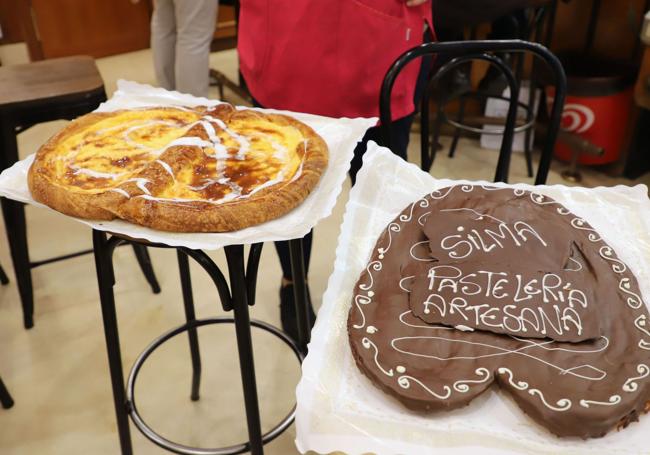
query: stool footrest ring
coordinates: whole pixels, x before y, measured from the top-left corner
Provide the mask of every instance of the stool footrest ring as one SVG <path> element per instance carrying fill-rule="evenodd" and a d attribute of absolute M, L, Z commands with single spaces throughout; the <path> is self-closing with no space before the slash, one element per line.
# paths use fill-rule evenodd
<path fill-rule="evenodd" d="M 135 383 L 140 370 L 147 358 L 159 347 L 167 341 L 176 336 L 191 329 L 207 325 L 233 323 L 235 319 L 228 316 L 190 321 L 165 333 L 153 341 L 138 357 L 133 365 L 128 378 L 126 390 L 126 409 L 138 430 L 147 438 L 157 445 L 174 453 L 186 455 L 231 455 L 244 453 L 250 450 L 250 442 L 219 448 L 196 448 L 173 442 L 156 433 L 143 419 L 138 412 L 134 395 Z M 279 338 L 292 349 L 298 360 L 302 362 L 304 356 L 294 341 L 278 328 L 265 322 L 257 320 L 250 320 L 251 326 L 259 328 L 268 332 Z M 276 425 L 261 437 L 264 444 L 268 443 L 284 432 L 294 420 L 296 406 L 294 405 L 291 411 Z"/>

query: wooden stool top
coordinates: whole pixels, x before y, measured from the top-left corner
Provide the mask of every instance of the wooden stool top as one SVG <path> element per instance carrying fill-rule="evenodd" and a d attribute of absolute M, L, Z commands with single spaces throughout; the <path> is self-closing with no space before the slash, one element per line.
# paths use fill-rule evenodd
<path fill-rule="evenodd" d="M 41 102 L 46 103 L 50 101 L 64 101 L 68 97 L 72 100 L 100 91 L 104 92 L 103 81 L 92 57 L 84 56 L 74 56 L 40 61 L 18 65 L 0 66 L 0 109 L 10 107 L 20 107 L 24 104 L 37 105 Z"/>

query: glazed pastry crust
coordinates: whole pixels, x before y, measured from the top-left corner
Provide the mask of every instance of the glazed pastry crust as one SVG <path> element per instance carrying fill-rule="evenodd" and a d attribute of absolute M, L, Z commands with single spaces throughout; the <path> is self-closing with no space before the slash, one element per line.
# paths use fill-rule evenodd
<path fill-rule="evenodd" d="M 41 147 L 29 172 L 29 186 L 35 200 L 68 215 L 87 219 L 108 220 L 119 218 L 158 230 L 177 232 L 224 232 L 237 230 L 262 223 L 282 216 L 300 204 L 316 186 L 328 163 L 328 150 L 324 140 L 308 126 L 286 115 L 267 114 L 252 110 L 237 111 L 228 105 L 222 105 L 212 113 L 227 125 L 234 121 L 241 125 L 247 122 L 269 121 L 278 126 L 296 128 L 304 139 L 291 153 L 303 156 L 300 167 L 295 174 L 278 183 L 261 189 L 247 196 L 218 203 L 202 200 L 157 197 L 146 198 L 133 182 L 121 184 L 115 187 L 127 191 L 131 197 L 110 190 L 97 192 L 80 191 L 58 179 L 47 157 L 57 155 L 59 145 L 72 136 L 107 118 L 119 115 L 125 111 L 88 114 L 72 122 Z M 152 160 L 131 177 L 135 179 L 144 178 L 148 180 L 152 196 L 156 196 L 171 184 L 172 178 Z M 185 157 L 203 153 L 199 147 L 181 145 L 168 147 L 160 156 L 172 169 L 180 171 L 186 166 Z M 201 113 L 206 108 L 194 108 Z"/>

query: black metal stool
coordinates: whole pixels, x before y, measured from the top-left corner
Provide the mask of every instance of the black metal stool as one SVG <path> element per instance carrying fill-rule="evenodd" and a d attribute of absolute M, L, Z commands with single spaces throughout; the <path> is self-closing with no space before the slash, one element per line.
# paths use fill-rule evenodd
<path fill-rule="evenodd" d="M 107 101 L 103 82 L 93 59 L 89 57 L 68 57 L 0 68 L 0 169 L 8 168 L 19 160 L 16 134 L 40 123 L 62 119 L 69 120 L 92 111 L 102 102 Z M 24 204 L 1 197 L 2 209 L 17 283 L 23 309 L 24 328 L 33 328 L 33 294 L 31 269 L 54 262 L 90 253 L 91 249 L 40 261 L 30 261 L 28 247 Z M 154 293 L 160 292 L 147 250 L 140 246 L 134 247 L 137 259 Z"/>
<path fill-rule="evenodd" d="M 438 92 L 436 117 L 433 127 L 433 144 L 437 144 L 443 123 L 453 126 L 454 132 L 448 155 L 454 157 L 461 132 L 482 135 L 503 136 L 503 142 L 508 140 L 505 134 L 509 120 L 506 120 L 506 126 L 494 128 L 483 127 L 483 124 L 502 124 L 503 120 L 497 117 L 483 117 L 466 119 L 465 112 L 468 100 L 473 99 L 485 103 L 491 99 L 517 102 L 518 110 L 524 111 L 524 121 L 518 122 L 516 114 L 513 122 L 517 122 L 514 128 L 514 133 L 524 133 L 524 154 L 529 178 L 533 176 L 532 155 L 532 134 L 536 126 L 535 95 L 541 85 L 535 69 L 536 60 L 533 60 L 528 97 L 525 102 L 519 101 L 519 92 L 513 98 L 511 85 L 511 96 L 504 96 L 479 89 L 447 98 L 442 91 Z M 554 9 L 545 7 L 526 9 L 526 17 L 507 16 L 513 23 L 512 29 L 516 30 L 514 38 L 521 40 L 531 41 L 535 39 L 541 42 L 546 20 L 552 21 L 550 14 L 554 14 Z M 515 53 L 511 63 L 507 64 L 505 60 L 496 55 L 491 55 L 494 59 L 486 60 L 503 74 L 506 65 L 511 69 L 517 89 L 521 89 L 525 53 Z M 446 74 L 456 67 L 463 66 L 474 58 L 456 57 L 445 64 L 439 69 L 439 73 Z M 445 112 L 445 104 L 458 99 L 458 110 L 454 119 Z M 470 41 L 476 40 L 476 29 L 473 27 Z M 509 75 L 505 74 L 507 80 Z"/>
<path fill-rule="evenodd" d="M 93 239 L 98 281 L 115 408 L 122 455 L 132 455 L 129 422 L 129 416 L 145 437 L 164 449 L 181 454 L 218 455 L 243 453 L 250 450 L 254 454 L 263 454 L 263 444 L 270 442 L 290 426 L 294 418 L 295 408 L 271 430 L 263 435 L 261 429 L 250 326 L 264 330 L 278 337 L 292 349 L 299 361 L 304 358 L 309 337 L 309 320 L 302 249 L 302 239 L 290 240 L 290 246 L 294 283 L 299 339 L 296 343 L 278 329 L 266 323 L 249 319 L 248 306 L 255 303 L 256 278 L 263 244 L 251 245 L 248 258 L 245 262 L 244 245 L 231 245 L 224 248 L 229 270 L 230 288 L 224 275 L 211 258 L 203 251 L 150 243 L 112 234 L 108 237 L 105 232 L 93 230 Z M 191 400 L 198 400 L 201 369 L 197 328 L 205 325 L 225 323 L 235 325 L 248 429 L 249 441 L 234 446 L 210 449 L 190 447 L 170 441 L 155 432 L 142 418 L 138 412 L 134 392 L 135 384 L 141 367 L 154 350 L 170 339 L 184 332 L 188 334 L 193 370 Z M 112 254 L 116 246 L 123 243 L 138 244 L 149 247 L 176 248 L 185 308 L 186 323 L 165 333 L 150 344 L 138 358 L 132 368 L 125 386 L 121 357 L 113 288 L 114 282 Z M 197 320 L 194 311 L 188 256 L 195 260 L 209 275 L 216 287 L 223 309 L 235 313 L 233 318 L 217 318 Z"/>
<path fill-rule="evenodd" d="M 506 77 L 510 90 L 510 101 L 494 181 L 507 182 L 516 118 L 519 88 L 511 68 L 493 54 L 497 52 L 529 52 L 545 62 L 553 76 L 556 91 L 550 113 L 545 141 L 534 184 L 544 184 L 547 178 L 557 137 L 559 132 L 567 85 L 566 77 L 559 59 L 545 47 L 539 44 L 518 40 L 505 40 L 493 41 L 480 41 L 438 42 L 426 43 L 405 52 L 393 63 L 383 80 L 380 97 L 380 120 L 382 127 L 382 145 L 391 148 L 391 96 L 394 83 L 402 69 L 411 61 L 423 56 L 445 53 L 456 57 L 449 64 L 479 59 L 486 61 L 496 66 Z M 433 76 L 421 102 L 421 168 L 428 173 L 434 160 L 436 151 L 436 141 L 431 145 L 429 133 L 430 88 L 454 65 L 450 65 L 442 68 Z"/>
<path fill-rule="evenodd" d="M 11 408 L 14 404 L 14 402 L 6 387 L 0 377 L 0 404 L 3 408 L 7 409 Z M 0 284 L 5 285 L 9 283 L 9 280 L 1 266 L 0 267 Z"/>

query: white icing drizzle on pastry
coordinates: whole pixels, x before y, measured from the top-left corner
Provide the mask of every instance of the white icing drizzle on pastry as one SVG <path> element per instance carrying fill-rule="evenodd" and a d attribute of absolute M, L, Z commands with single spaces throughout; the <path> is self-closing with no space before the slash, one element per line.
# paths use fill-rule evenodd
<path fill-rule="evenodd" d="M 108 191 L 115 192 L 124 196 L 128 199 L 130 199 L 130 194 L 123 189 L 119 188 L 113 188 Z"/>
<path fill-rule="evenodd" d="M 172 178 L 175 182 L 175 179 L 176 181 L 174 173 L 170 165 L 167 163 L 159 159 L 156 159 L 155 162 L 159 164 Z"/>
<path fill-rule="evenodd" d="M 127 180 L 123 183 L 135 182 L 137 187 L 146 195 L 150 195 L 151 194 L 149 190 L 146 187 L 147 184 L 151 183 L 149 179 L 143 178 L 132 178 Z"/>
<path fill-rule="evenodd" d="M 115 180 L 119 178 L 121 174 L 101 172 L 86 168 L 82 168 L 73 164 L 69 166 L 73 171 L 74 174 L 77 175 L 81 174 L 92 178 L 105 179 L 110 179 Z"/>
<path fill-rule="evenodd" d="M 284 182 L 287 172 L 287 168 L 283 166 L 273 178 L 255 187 L 247 194 L 242 194 L 243 188 L 222 175 L 226 168 L 226 159 L 245 160 L 247 154 L 251 149 L 251 142 L 247 137 L 238 133 L 227 126 L 221 119 L 205 114 L 198 121 L 188 124 L 179 121 L 167 120 L 152 120 L 139 124 L 127 127 L 122 134 L 122 138 L 127 146 L 141 150 L 157 157 L 172 147 L 184 146 L 189 147 L 200 147 L 207 156 L 214 158 L 217 162 L 216 166 L 217 178 L 207 179 L 199 185 L 193 186 L 186 185 L 190 190 L 200 191 L 214 184 L 227 185 L 231 191 L 218 200 L 201 198 L 197 199 L 169 198 L 154 197 L 145 186 L 151 182 L 147 179 L 138 177 L 127 180 L 121 183 L 135 181 L 138 187 L 144 194 L 135 196 L 151 200 L 173 203 L 203 202 L 213 204 L 221 204 L 239 198 L 247 198 L 264 189 Z M 182 136 L 171 141 L 162 148 L 156 149 L 136 141 L 130 136 L 135 132 L 143 128 L 154 127 L 160 125 L 174 127 L 184 126 L 189 131 L 194 125 L 199 125 L 205 130 L 208 140 L 195 136 Z M 107 173 L 80 167 L 71 162 L 68 167 L 72 169 L 75 174 L 80 174 L 95 178 L 102 178 L 116 180 L 130 172 L 129 170 L 119 173 Z M 253 132 L 252 135 L 265 138 L 269 141 L 275 152 L 273 156 L 283 162 L 287 159 L 288 149 L 283 145 L 260 133 Z M 239 145 L 235 155 L 231 155 L 219 136 L 213 124 L 214 123 Z M 176 181 L 174 172 L 169 164 L 157 158 L 155 162 L 161 165 L 170 176 Z M 115 130 L 123 129 L 125 125 L 118 125 L 98 130 L 95 134 L 100 135 Z M 291 181 L 296 180 L 302 174 L 304 159 L 292 177 Z M 128 192 L 121 188 L 113 188 L 108 191 L 116 192 L 130 198 Z M 193 110 L 177 106 L 173 106 L 169 108 L 191 112 Z M 303 145 L 306 153 L 308 140 L 304 138 Z"/>

